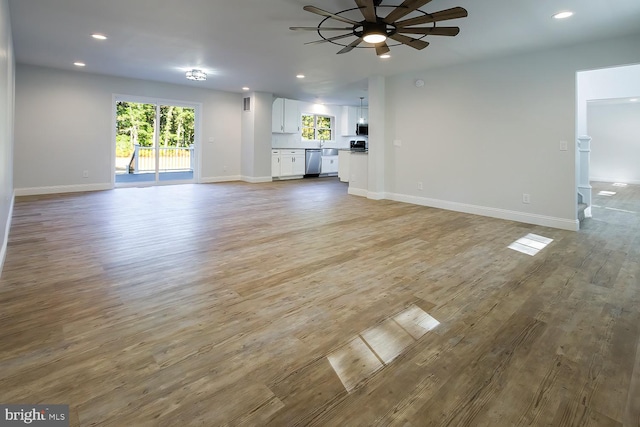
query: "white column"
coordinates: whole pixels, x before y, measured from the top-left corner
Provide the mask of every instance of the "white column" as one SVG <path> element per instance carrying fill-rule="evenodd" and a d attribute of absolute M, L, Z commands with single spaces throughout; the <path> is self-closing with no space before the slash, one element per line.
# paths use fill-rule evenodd
<path fill-rule="evenodd" d="M 582 197 L 582 202 L 588 206 L 585 212 L 585 216 L 591 217 L 592 189 L 589 179 L 590 171 L 590 155 L 591 149 L 590 147 L 592 138 L 587 135 L 582 135 L 577 138 L 578 144 L 579 166 L 578 187 L 578 191 Z"/>
<path fill-rule="evenodd" d="M 385 112 L 386 108 L 385 95 L 385 78 L 381 76 L 371 76 L 368 81 L 369 107 L 368 164 L 368 198 L 377 200 L 385 198 L 385 172 L 384 168 L 385 162 Z"/>

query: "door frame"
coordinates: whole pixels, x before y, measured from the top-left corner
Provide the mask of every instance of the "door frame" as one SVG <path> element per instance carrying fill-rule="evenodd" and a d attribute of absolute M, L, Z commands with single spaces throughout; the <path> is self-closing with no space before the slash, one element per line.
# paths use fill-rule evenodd
<path fill-rule="evenodd" d="M 112 116 L 111 121 L 112 125 L 110 166 L 111 180 L 111 188 L 169 185 L 183 183 L 201 183 L 201 168 L 202 164 L 201 157 L 202 146 L 201 141 L 201 117 L 202 103 L 193 102 L 189 101 L 121 94 L 113 94 L 112 95 Z M 116 184 L 115 177 L 116 129 L 117 111 L 116 102 L 127 102 L 147 104 L 154 104 L 158 106 L 164 105 L 191 108 L 194 108 L 194 154 L 195 158 L 193 176 L 193 180 L 189 181 L 163 181 L 157 180 L 146 182 Z"/>

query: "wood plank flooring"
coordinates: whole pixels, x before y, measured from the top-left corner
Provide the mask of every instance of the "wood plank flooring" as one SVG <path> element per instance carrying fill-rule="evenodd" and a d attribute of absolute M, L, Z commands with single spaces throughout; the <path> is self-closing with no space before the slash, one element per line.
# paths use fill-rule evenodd
<path fill-rule="evenodd" d="M 254 184 L 238 183 L 130 188 L 102 192 L 17 198 L 15 205 L 6 261 L 0 285 L 0 403 L 69 403 L 72 426 L 307 425 L 330 426 L 390 425 L 411 426 L 639 426 L 640 419 L 640 186 L 615 187 L 607 183 L 594 183 L 594 218 L 586 219 L 577 233 L 387 201 L 374 201 L 347 195 L 346 185 L 333 178 Z M 529 232 L 554 240 L 534 257 L 507 247 Z"/>

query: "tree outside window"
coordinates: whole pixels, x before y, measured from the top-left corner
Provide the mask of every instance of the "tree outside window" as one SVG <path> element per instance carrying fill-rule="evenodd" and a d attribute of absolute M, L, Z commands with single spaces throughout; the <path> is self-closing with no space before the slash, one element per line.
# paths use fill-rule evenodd
<path fill-rule="evenodd" d="M 332 118 L 328 116 L 316 115 L 302 115 L 302 140 L 314 140 L 327 141 L 332 140 Z"/>

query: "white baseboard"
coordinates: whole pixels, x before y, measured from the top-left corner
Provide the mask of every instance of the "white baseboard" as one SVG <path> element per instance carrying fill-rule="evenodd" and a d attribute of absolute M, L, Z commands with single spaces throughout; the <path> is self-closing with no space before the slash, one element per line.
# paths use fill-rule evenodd
<path fill-rule="evenodd" d="M 101 184 L 69 185 L 65 186 L 32 187 L 15 189 L 15 196 L 23 196 L 38 195 L 53 194 L 66 193 L 81 192 L 98 191 L 111 190 L 113 187 L 111 183 L 103 183 Z"/>
<path fill-rule="evenodd" d="M 250 183 L 263 183 L 272 182 L 273 180 L 271 176 L 265 177 L 258 177 L 242 176 L 241 180 Z"/>
<path fill-rule="evenodd" d="M 242 177 L 239 175 L 233 175 L 235 176 L 231 176 L 209 177 L 204 177 L 200 179 L 200 183 L 219 183 L 223 182 L 242 181 Z"/>
<path fill-rule="evenodd" d="M 387 197 L 386 193 L 382 192 L 384 193 L 367 192 L 367 196 L 366 197 L 373 200 L 383 200 L 387 198 Z"/>
<path fill-rule="evenodd" d="M 9 207 L 7 220 L 5 228 L 4 238 L 0 246 L 0 276 L 1 278 L 7 249 L 8 241 L 11 226 L 15 197 L 15 189 L 12 195 Z"/>
<path fill-rule="evenodd" d="M 576 217 L 575 220 L 553 217 L 542 215 L 487 207 L 435 199 L 392 193 L 387 193 L 387 198 L 391 200 L 419 205 L 454 211 L 490 217 L 543 226 L 573 231 L 579 230 L 579 222 Z"/>
<path fill-rule="evenodd" d="M 618 183 L 616 182 L 623 183 L 636 185 L 640 185 L 640 181 L 636 180 L 623 180 L 607 177 L 590 177 L 589 180 L 593 182 L 593 181 L 611 183 Z"/>
<path fill-rule="evenodd" d="M 348 194 L 363 197 L 367 197 L 368 195 L 368 190 L 364 189 L 356 188 L 354 188 L 350 186 L 348 189 Z"/>

